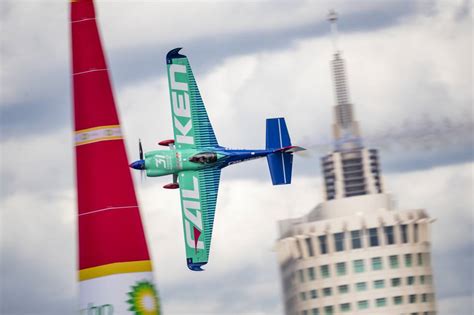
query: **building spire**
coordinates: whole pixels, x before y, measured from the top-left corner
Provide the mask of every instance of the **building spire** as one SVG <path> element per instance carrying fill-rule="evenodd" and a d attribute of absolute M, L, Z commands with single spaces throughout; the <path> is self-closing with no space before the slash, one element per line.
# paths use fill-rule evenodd
<path fill-rule="evenodd" d="M 361 146 L 361 141 L 357 123 L 354 119 L 352 104 L 350 103 L 349 92 L 346 75 L 345 63 L 338 46 L 338 30 L 337 26 L 338 16 L 335 10 L 330 10 L 328 16 L 328 20 L 331 24 L 331 29 L 334 52 L 334 57 L 331 62 L 331 66 L 333 74 L 334 89 L 335 97 L 335 121 L 333 126 L 336 150 L 344 150 L 357 148 Z"/>

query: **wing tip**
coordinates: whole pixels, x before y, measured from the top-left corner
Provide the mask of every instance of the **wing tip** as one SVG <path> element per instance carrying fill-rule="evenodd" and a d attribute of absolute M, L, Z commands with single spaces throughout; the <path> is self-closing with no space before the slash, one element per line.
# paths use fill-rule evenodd
<path fill-rule="evenodd" d="M 205 270 L 201 268 L 202 266 L 207 264 L 207 262 L 203 262 L 195 263 L 192 262 L 192 259 L 187 259 L 187 265 L 190 270 L 195 271 L 203 271 Z"/>
<path fill-rule="evenodd" d="M 186 58 L 186 56 L 179 53 L 179 52 L 182 48 L 183 47 L 179 47 L 171 50 L 167 53 L 166 58 L 167 64 L 171 63 L 172 58 L 173 59 L 182 58 Z"/>

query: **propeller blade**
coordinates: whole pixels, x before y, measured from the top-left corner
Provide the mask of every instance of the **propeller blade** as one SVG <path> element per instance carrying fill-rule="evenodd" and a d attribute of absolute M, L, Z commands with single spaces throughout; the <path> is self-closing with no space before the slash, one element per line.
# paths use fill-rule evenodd
<path fill-rule="evenodd" d="M 141 141 L 141 139 L 139 139 L 139 159 L 142 160 L 143 160 L 143 151 Z"/>
<path fill-rule="evenodd" d="M 140 170 L 140 175 L 141 183 L 145 182 L 143 181 L 146 180 L 146 175 L 144 171 L 145 170 Z"/>

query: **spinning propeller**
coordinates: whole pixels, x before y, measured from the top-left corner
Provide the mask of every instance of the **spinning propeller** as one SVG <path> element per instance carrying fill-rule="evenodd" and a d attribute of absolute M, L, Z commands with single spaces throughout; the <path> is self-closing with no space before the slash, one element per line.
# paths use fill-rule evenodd
<path fill-rule="evenodd" d="M 129 166 L 134 169 L 140 170 L 141 175 L 141 179 L 143 180 L 145 167 L 145 163 L 142 145 L 141 143 L 141 139 L 139 139 L 139 160 L 136 161 L 130 164 Z"/>
<path fill-rule="evenodd" d="M 143 150 L 141 142 L 141 139 L 139 139 L 139 159 L 142 160 L 143 160 Z"/>

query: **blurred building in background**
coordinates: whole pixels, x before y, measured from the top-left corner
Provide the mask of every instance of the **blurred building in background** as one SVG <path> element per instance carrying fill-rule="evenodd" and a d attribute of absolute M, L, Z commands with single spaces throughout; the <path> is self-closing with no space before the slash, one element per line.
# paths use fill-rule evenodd
<path fill-rule="evenodd" d="M 350 102 L 344 60 L 337 46 L 337 15 L 331 11 L 329 18 L 332 28 L 335 53 L 331 64 L 334 80 L 336 105 L 334 109 L 335 119 L 333 126 L 335 144 L 334 151 L 321 158 L 323 172 L 325 200 L 303 217 L 279 221 L 279 237 L 276 248 L 280 266 L 285 310 L 286 315 L 372 314 L 384 314 L 431 315 L 436 314 L 435 292 L 431 264 L 431 253 L 430 226 L 433 221 L 423 209 L 396 209 L 392 198 L 384 190 L 377 150 L 364 148 L 358 125 L 354 118 L 353 106 Z"/>

